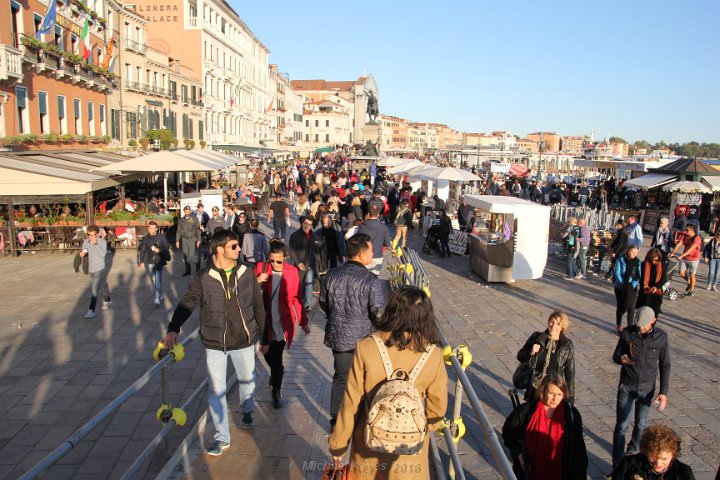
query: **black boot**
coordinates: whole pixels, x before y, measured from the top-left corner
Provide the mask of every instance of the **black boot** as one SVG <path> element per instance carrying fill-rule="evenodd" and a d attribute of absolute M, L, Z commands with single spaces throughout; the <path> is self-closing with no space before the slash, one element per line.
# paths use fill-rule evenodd
<path fill-rule="evenodd" d="M 281 409 L 284 403 L 282 399 L 282 395 L 280 389 L 273 389 L 272 392 L 272 405 L 274 409 Z"/>
<path fill-rule="evenodd" d="M 183 275 L 183 277 L 191 275 L 191 264 L 187 262 L 185 262 L 185 272 Z"/>

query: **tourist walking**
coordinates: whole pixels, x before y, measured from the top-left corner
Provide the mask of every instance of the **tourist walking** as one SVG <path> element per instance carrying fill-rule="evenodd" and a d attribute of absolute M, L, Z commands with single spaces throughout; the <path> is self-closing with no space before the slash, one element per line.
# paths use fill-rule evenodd
<path fill-rule="evenodd" d="M 438 228 L 439 239 L 440 245 L 440 258 L 450 257 L 451 255 L 449 244 L 449 237 L 452 230 L 452 227 L 450 219 L 446 213 L 444 209 L 440 209 L 440 214 Z"/>
<path fill-rule="evenodd" d="M 578 238 L 577 236 L 578 248 L 577 262 L 579 265 L 582 280 L 587 278 L 587 253 L 589 249 L 592 238 L 590 230 L 587 225 L 585 218 L 578 218 L 577 223 Z"/>
<path fill-rule="evenodd" d="M 374 274 L 379 276 L 382 269 L 383 259 L 383 248 L 390 248 L 392 246 L 387 226 L 379 221 L 380 210 L 377 205 L 371 205 L 368 209 L 368 217 L 359 228 L 357 232 L 369 235 L 372 246 L 372 253 L 373 257 L 368 267 Z"/>
<path fill-rule="evenodd" d="M 668 426 L 661 424 L 648 426 L 641 438 L 639 446 L 640 452 L 635 455 L 627 455 L 612 473 L 612 480 L 634 480 L 638 479 L 659 480 L 695 480 L 694 474 L 691 467 L 677 459 L 681 452 L 681 441 L 679 436 Z"/>
<path fill-rule="evenodd" d="M 549 375 L 560 376 L 568 386 L 568 393 L 566 400 L 574 404 L 575 393 L 574 379 L 575 375 L 574 346 L 573 342 L 566 336 L 570 323 L 568 315 L 561 311 L 555 311 L 549 317 L 547 322 L 548 328 L 542 332 L 536 331 L 531 335 L 517 354 L 518 361 L 522 363 L 529 362 L 534 366 L 530 384 L 525 391 L 525 400 L 533 399 L 536 390 L 542 381 Z"/>
<path fill-rule="evenodd" d="M 626 228 L 628 235 L 628 245 L 634 245 L 638 247 L 639 250 L 642 246 L 643 240 L 643 235 L 642 228 L 637 221 L 635 215 L 628 216 L 628 222 Z"/>
<path fill-rule="evenodd" d="M 663 287 L 666 281 L 665 266 L 662 260 L 662 254 L 658 248 L 652 248 L 648 252 L 641 266 L 641 277 L 638 292 L 636 307 L 648 306 L 653 309 L 656 318 L 660 315 L 663 298 Z"/>
<path fill-rule="evenodd" d="M 696 275 L 702 253 L 702 240 L 700 236 L 696 234 L 695 227 L 692 223 L 688 223 L 681 241 L 676 246 L 670 255 L 671 258 L 675 256 L 679 249 L 683 246 L 683 253 L 676 257 L 680 263 L 680 270 L 679 275 L 688 282 L 686 290 L 688 296 L 693 296 L 696 284 Z"/>
<path fill-rule="evenodd" d="M 237 235 L 229 230 L 219 230 L 212 236 L 210 244 L 212 255 L 211 260 L 202 272 L 191 280 L 188 290 L 180 299 L 172 317 L 164 343 L 166 348 L 173 348 L 178 341 L 180 329 L 196 307 L 200 306 L 200 336 L 206 351 L 206 360 L 209 377 L 208 398 L 211 415 L 216 431 L 213 444 L 207 449 L 207 454 L 217 456 L 230 445 L 230 434 L 226 393 L 227 362 L 231 361 L 235 370 L 239 387 L 239 400 L 242 414 L 241 427 L 250 429 L 254 424 L 253 412 L 254 408 L 253 397 L 255 386 L 255 344 L 263 337 L 266 318 L 261 288 L 251 267 L 239 261 L 240 249 Z M 270 350 L 266 344 L 262 349 L 264 354 Z"/>
<path fill-rule="evenodd" d="M 274 237 L 284 241 L 286 239 L 287 227 L 290 222 L 290 211 L 287 203 L 283 201 L 281 193 L 278 188 L 275 195 L 275 199 L 269 206 L 267 219 L 269 224 L 273 225 L 274 233 Z"/>
<path fill-rule="evenodd" d="M 413 218 L 412 213 L 409 207 L 409 203 L 406 199 L 400 202 L 400 206 L 396 213 L 395 220 L 396 234 L 392 244 L 403 248 L 406 248 L 408 226 L 412 226 Z"/>
<path fill-rule="evenodd" d="M 191 274 L 191 265 L 196 264 L 197 258 L 197 250 L 200 245 L 201 237 L 201 232 L 198 221 L 195 217 L 191 215 L 191 207 L 187 205 L 183 209 L 184 215 L 179 221 L 177 233 L 176 248 L 180 249 L 182 245 L 183 258 L 185 269 L 183 276 L 187 276 Z"/>
<path fill-rule="evenodd" d="M 349 478 L 370 480 L 383 479 L 414 479 L 431 478 L 428 457 L 430 432 L 440 429 L 444 422 L 448 399 L 446 370 L 439 345 L 440 338 L 430 298 L 420 289 L 414 286 L 402 286 L 391 294 L 385 311 L 377 323 L 377 331 L 371 336 L 359 341 L 352 357 L 352 366 L 334 430 L 329 439 L 329 448 L 335 464 L 339 464 L 349 447 Z M 418 451 L 415 455 L 389 453 L 387 448 L 379 448 L 373 441 L 373 432 L 368 424 L 370 414 L 367 408 L 375 401 L 381 401 L 381 390 L 388 382 L 397 368 L 408 374 L 411 384 L 425 403 L 418 406 L 425 410 L 415 418 L 424 419 L 425 423 L 413 424 L 414 446 Z M 397 445 L 401 442 L 392 441 L 393 446 Z"/>
<path fill-rule="evenodd" d="M 502 428 L 502 436 L 504 443 L 510 451 L 514 472 L 518 479 L 587 479 L 588 458 L 583 433 L 582 417 L 579 412 L 568 400 L 569 392 L 567 384 L 562 377 L 550 375 L 543 380 L 538 389 L 537 396 L 515 408 L 507 418 Z"/>
<path fill-rule="evenodd" d="M 626 453 L 630 455 L 638 453 L 640 440 L 646 427 L 648 414 L 653 400 L 661 412 L 666 408 L 671 366 L 668 337 L 665 331 L 655 325 L 656 319 L 652 308 L 645 306 L 637 310 L 634 324 L 625 329 L 621 334 L 612 357 L 614 363 L 622 366 L 616 404 L 616 422 L 613 435 L 612 466 L 614 471 Z M 626 450 L 626 435 L 634 405 L 635 411 L 635 422 L 631 438 Z M 658 370 L 660 374 L 660 383 L 659 394 L 655 397 L 655 387 Z"/>
<path fill-rule="evenodd" d="M 299 217 L 300 228 L 290 235 L 289 242 L 289 255 L 292 262 L 299 270 L 300 281 L 303 288 L 303 303 L 306 311 L 310 310 L 312 306 L 313 282 L 317 275 L 317 265 L 316 250 L 315 246 L 317 242 L 316 234 L 313 229 L 313 218 L 309 215 Z"/>
<path fill-rule="evenodd" d="M 627 325 L 631 326 L 634 319 L 635 305 L 637 300 L 638 290 L 641 275 L 639 258 L 637 260 L 638 248 L 636 245 L 631 245 L 625 254 L 617 259 L 614 266 L 614 291 L 616 299 L 616 330 L 619 334 L 623 330 L 622 321 L 624 315 L 627 314 Z"/>
<path fill-rule="evenodd" d="M 327 269 L 331 269 L 336 267 L 343 262 L 346 252 L 345 239 L 341 231 L 337 229 L 331 214 L 324 214 L 321 219 L 320 225 L 315 232 L 317 239 L 323 238 L 325 249 L 325 254 Z M 327 272 L 323 271 L 323 274 Z"/>
<path fill-rule="evenodd" d="M 572 280 L 583 277 L 577 265 L 577 259 L 579 252 L 579 244 L 578 240 L 579 230 L 577 226 L 577 219 L 571 216 L 568 220 L 568 224 L 563 234 L 563 245 L 566 256 L 566 280 Z"/>
<path fill-rule="evenodd" d="M 154 221 L 150 221 L 147 228 L 148 234 L 142 240 L 138 250 L 138 261 L 139 267 L 145 269 L 149 278 L 150 278 L 154 293 L 154 302 L 156 306 L 160 305 L 164 298 L 163 287 L 163 271 L 165 266 L 170 260 L 170 245 L 165 235 L 159 232 L 158 224 Z"/>
<path fill-rule="evenodd" d="M 215 206 L 216 207 L 212 207 L 212 215 L 207 223 L 206 230 L 211 238 L 216 230 L 225 228 L 225 224 L 224 219 L 220 216 L 219 211 L 219 207 Z"/>
<path fill-rule="evenodd" d="M 104 300 L 102 306 L 103 310 L 109 308 L 112 304 L 107 281 L 106 261 L 107 245 L 105 239 L 99 237 L 99 228 L 94 225 L 87 226 L 87 239 L 84 240 L 81 250 L 79 254 L 81 258 L 87 256 L 88 258 L 88 272 L 91 282 L 91 297 L 89 308 L 84 317 L 88 319 L 94 318 L 98 298 L 101 294 Z"/>
<path fill-rule="evenodd" d="M 715 235 L 708 243 L 703 250 L 703 260 L 709 264 L 709 270 L 707 286 L 707 290 L 717 291 L 717 287 L 720 282 L 720 231 L 715 234 Z"/>
<path fill-rule="evenodd" d="M 274 239 L 270 241 L 268 262 L 258 263 L 255 267 L 255 273 L 261 286 L 265 311 L 265 334 L 260 344 L 268 346 L 268 351 L 264 355 L 265 360 L 270 368 L 270 385 L 272 389 L 272 402 L 273 408 L 278 409 L 283 406 L 281 390 L 284 372 L 283 353 L 285 347 L 290 348 L 298 325 L 307 335 L 310 331 L 306 312 L 302 307 L 300 296 L 300 281 L 297 268 L 285 262 L 287 255 L 287 248 L 280 240 Z"/>
<path fill-rule="evenodd" d="M 332 349 L 334 360 L 334 370 L 330 404 L 330 420 L 331 428 L 335 425 L 341 402 L 343 398 L 356 344 L 360 340 L 375 331 L 375 325 L 385 306 L 385 301 L 380 279 L 366 268 L 372 261 L 373 257 L 371 240 L 367 234 L 358 233 L 349 239 L 347 243 L 348 262 L 340 267 L 330 270 L 321 286 L 319 305 L 326 315 L 327 321 L 325 331 L 324 344 Z"/>
<path fill-rule="evenodd" d="M 612 263 L 611 267 L 606 274 L 606 278 L 611 278 L 614 274 L 614 265 L 618 258 L 624 256 L 628 248 L 628 235 L 626 230 L 624 221 L 618 220 L 615 225 L 616 229 L 616 234 L 610 247 L 609 253 L 612 258 Z"/>
<path fill-rule="evenodd" d="M 254 267 L 257 263 L 262 262 L 267 260 L 269 252 L 269 245 L 266 236 L 258 230 L 259 222 L 256 218 L 249 222 L 250 230 L 243 236 L 242 251 L 245 261 Z"/>
<path fill-rule="evenodd" d="M 651 248 L 658 248 L 662 254 L 663 262 L 665 262 L 672 249 L 671 240 L 671 233 L 669 227 L 669 221 L 667 217 L 661 217 L 660 223 L 651 243 Z"/>

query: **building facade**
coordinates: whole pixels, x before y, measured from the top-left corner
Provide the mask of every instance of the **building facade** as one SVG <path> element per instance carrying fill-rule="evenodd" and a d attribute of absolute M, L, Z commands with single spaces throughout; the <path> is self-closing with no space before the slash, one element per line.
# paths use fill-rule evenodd
<path fill-rule="evenodd" d="M 295 92 L 291 85 L 288 74 L 280 72 L 277 65 L 271 64 L 269 68 L 269 82 L 270 90 L 275 92 L 273 111 L 275 115 L 271 123 L 271 131 L 275 132 L 274 140 L 275 144 L 267 146 L 281 147 L 298 146 L 303 140 L 303 97 Z"/>
<path fill-rule="evenodd" d="M 61 143 L 85 143 L 107 134 L 107 116 L 106 93 L 113 91 L 117 85 L 117 79 L 104 67 L 106 25 L 102 1 L 91 2 L 86 11 L 71 2 L 59 1 L 56 5 L 57 10 L 56 23 L 49 33 L 37 36 L 48 6 L 36 0 L 19 1 L 1 1 L 0 31 L 0 137 L 27 135 L 37 135 L 51 143 L 58 143 L 58 136 L 65 136 Z M 81 36 L 86 20 L 88 25 L 88 52 L 81 42 Z"/>
<path fill-rule="evenodd" d="M 304 124 L 304 147 L 316 148 L 339 145 L 351 145 L 353 136 L 353 104 L 340 96 L 330 96 L 324 99 L 313 101 L 308 98 L 305 99 L 303 116 Z"/>
<path fill-rule="evenodd" d="M 590 142 L 590 136 L 562 136 L 560 144 L 560 151 L 563 153 L 575 155 L 581 155 L 584 149 Z"/>
<path fill-rule="evenodd" d="M 560 152 L 561 136 L 553 132 L 534 132 L 528 134 L 527 138 L 538 143 L 539 148 L 541 148 L 543 152 Z"/>
<path fill-rule="evenodd" d="M 269 50 L 261 43 L 233 9 L 224 0 L 165 0 L 159 3 L 152 0 L 136 0 L 137 12 L 148 20 L 148 37 L 151 44 L 177 62 L 181 62 L 179 70 L 185 77 L 202 79 L 202 94 L 204 139 L 214 146 L 234 146 L 261 147 L 276 140 L 276 133 L 270 129 L 274 116 L 274 102 L 275 92 L 271 92 L 269 84 L 268 65 Z"/>

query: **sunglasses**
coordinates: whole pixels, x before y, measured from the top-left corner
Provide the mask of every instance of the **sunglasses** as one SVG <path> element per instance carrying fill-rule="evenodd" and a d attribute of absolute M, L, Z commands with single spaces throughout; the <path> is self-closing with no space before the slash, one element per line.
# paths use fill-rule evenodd
<path fill-rule="evenodd" d="M 239 249 L 240 247 L 240 245 L 238 244 L 230 244 L 232 245 L 227 245 L 227 247 L 231 248 L 233 251 Z"/>
<path fill-rule="evenodd" d="M 269 263 L 279 265 L 284 263 L 284 260 L 268 260 Z"/>

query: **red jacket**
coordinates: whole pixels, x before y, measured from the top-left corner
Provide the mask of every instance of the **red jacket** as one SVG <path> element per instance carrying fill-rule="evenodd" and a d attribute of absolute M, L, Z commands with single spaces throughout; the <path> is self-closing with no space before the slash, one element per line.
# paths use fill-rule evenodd
<path fill-rule="evenodd" d="M 285 262 L 283 266 L 282 277 L 278 293 L 281 318 L 286 344 L 289 349 L 295 334 L 296 326 L 306 326 L 309 320 L 300 300 L 300 282 L 297 268 Z M 270 279 L 261 285 L 266 315 L 265 337 L 261 340 L 261 344 L 268 344 L 273 335 L 271 310 L 272 282 Z M 257 277 L 262 273 L 266 273 L 272 277 L 272 266 L 267 262 L 258 262 L 255 267 L 255 273 Z"/>

